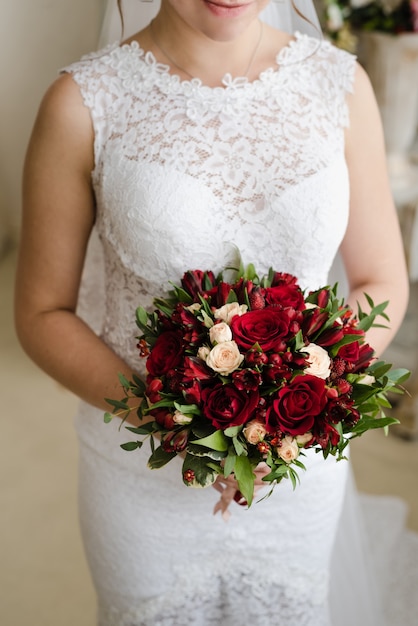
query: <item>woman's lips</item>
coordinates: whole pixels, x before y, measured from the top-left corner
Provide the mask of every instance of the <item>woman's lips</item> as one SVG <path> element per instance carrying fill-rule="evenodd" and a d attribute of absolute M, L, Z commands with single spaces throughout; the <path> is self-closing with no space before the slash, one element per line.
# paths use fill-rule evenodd
<path fill-rule="evenodd" d="M 236 16 L 246 11 L 250 3 L 237 3 L 231 4 L 220 2 L 216 2 L 212 0 L 204 0 L 204 2 L 210 11 L 214 14 L 218 16 Z"/>

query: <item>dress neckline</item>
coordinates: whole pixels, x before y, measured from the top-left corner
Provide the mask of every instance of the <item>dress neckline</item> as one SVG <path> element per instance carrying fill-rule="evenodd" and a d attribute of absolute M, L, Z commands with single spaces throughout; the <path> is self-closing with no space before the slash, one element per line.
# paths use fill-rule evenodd
<path fill-rule="evenodd" d="M 258 86 L 262 83 L 269 82 L 272 77 L 276 76 L 281 68 L 296 64 L 314 55 L 325 42 L 296 31 L 292 39 L 280 49 L 275 59 L 275 65 L 265 69 L 254 79 L 250 81 L 247 77 L 233 77 L 228 73 L 222 78 L 222 86 L 208 86 L 199 78 L 183 79 L 172 70 L 171 66 L 158 62 L 152 52 L 145 52 L 136 40 L 121 45 L 120 42 L 116 42 L 107 47 L 103 52 L 110 52 L 117 55 L 120 61 L 128 55 L 130 67 L 136 60 L 142 67 L 144 73 L 152 76 L 167 89 L 178 92 L 182 90 L 186 93 L 194 92 L 202 90 L 206 93 L 217 93 L 244 87 L 247 91 Z"/>

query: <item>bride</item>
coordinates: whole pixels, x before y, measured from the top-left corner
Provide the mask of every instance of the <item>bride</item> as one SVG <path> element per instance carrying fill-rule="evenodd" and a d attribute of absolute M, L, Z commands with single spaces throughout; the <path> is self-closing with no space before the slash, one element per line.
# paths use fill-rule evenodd
<path fill-rule="evenodd" d="M 401 324 L 408 292 L 402 245 L 387 177 L 381 127 L 369 81 L 353 57 L 322 40 L 310 0 L 306 0 L 301 19 L 289 0 L 277 3 L 264 0 L 163 0 L 129 6 L 125 17 L 130 35 L 123 45 L 116 42 L 66 68 L 44 97 L 28 150 L 24 180 L 24 212 L 16 297 L 16 322 L 22 345 L 38 364 L 81 398 L 76 424 L 80 449 L 80 518 L 85 548 L 98 596 L 99 626 L 204 626 L 209 625 L 374 626 L 401 621 L 412 626 L 405 600 L 404 586 L 397 584 L 387 603 L 388 563 L 402 569 L 393 539 L 397 519 L 391 508 L 377 500 L 365 521 L 347 464 L 307 454 L 307 471 L 296 491 L 281 483 L 271 498 L 246 510 L 231 501 L 229 523 L 211 514 L 219 494 L 213 489 L 184 489 L 172 464 L 154 472 L 146 468 L 147 453 L 127 454 L 118 447 L 127 437 L 114 422 L 104 425 L 105 397 L 121 396 L 116 373 L 141 373 L 136 351 L 134 316 L 136 305 L 151 306 L 153 298 L 190 268 L 222 269 L 235 247 L 264 274 L 269 266 L 297 275 L 302 288 L 313 289 L 325 284 L 335 254 L 340 251 L 348 278 L 350 303 L 362 302 L 366 291 L 377 302 L 390 299 L 391 330 L 371 329 L 368 339 L 380 354 Z M 98 233 L 103 251 L 96 249 L 90 288 L 81 292 L 82 316 L 75 312 L 88 242 L 93 231 Z M 102 43 L 113 29 L 116 5 L 109 5 Z M 418 555 L 416 539 L 410 536 L 407 555 Z M 92 331 L 83 317 L 96 324 L 98 335 Z M 152 21 L 143 23 L 145 6 Z M 386 527 L 376 524 L 389 514 Z M 102 253 L 104 274 L 98 273 Z"/>

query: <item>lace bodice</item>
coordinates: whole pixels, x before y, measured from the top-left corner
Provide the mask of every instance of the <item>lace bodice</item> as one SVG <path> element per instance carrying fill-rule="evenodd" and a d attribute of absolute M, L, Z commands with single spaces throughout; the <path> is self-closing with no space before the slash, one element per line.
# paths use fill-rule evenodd
<path fill-rule="evenodd" d="M 344 128 L 348 123 L 346 93 L 352 89 L 355 58 L 325 43 L 300 34 L 276 56 L 277 66 L 264 71 L 255 82 L 225 76 L 223 87 L 208 88 L 198 80 L 181 81 L 149 53 L 145 54 L 136 42 L 121 47 L 115 44 L 67 68 L 73 75 L 90 110 L 95 133 L 95 168 L 92 175 L 97 204 L 97 228 L 104 247 L 106 305 L 102 333 L 106 341 L 134 366 L 136 362 L 133 311 L 140 304 L 150 306 L 153 296 L 167 290 L 169 281 L 178 281 L 187 268 L 220 269 L 234 255 L 232 244 L 238 247 L 245 262 L 255 262 L 260 273 L 271 267 L 297 275 L 303 287 L 313 288 L 326 283 L 328 271 L 345 231 L 348 214 L 348 178 L 344 157 Z"/>

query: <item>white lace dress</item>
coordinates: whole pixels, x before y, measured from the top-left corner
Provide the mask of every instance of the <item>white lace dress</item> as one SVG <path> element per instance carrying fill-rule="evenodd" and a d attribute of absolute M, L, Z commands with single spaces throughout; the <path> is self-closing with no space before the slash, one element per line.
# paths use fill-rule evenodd
<path fill-rule="evenodd" d="M 277 56 L 277 66 L 263 73 L 254 83 L 226 77 L 224 88 L 207 88 L 197 80 L 182 82 L 136 44 L 120 47 L 115 44 L 67 68 L 78 84 L 93 121 L 95 133 L 95 168 L 92 175 L 97 202 L 97 230 L 104 249 L 104 274 L 99 277 L 97 260 L 91 283 L 81 294 L 85 315 L 96 322 L 103 339 L 137 371 L 134 311 L 139 304 L 147 306 L 188 268 L 220 270 L 230 258 L 235 244 L 246 262 L 254 262 L 261 273 L 273 268 L 297 275 L 303 288 L 314 288 L 327 283 L 327 275 L 347 226 L 349 189 L 344 152 L 344 127 L 349 123 L 345 95 L 353 87 L 354 57 L 300 34 Z M 123 452 L 118 445 L 130 439 L 127 431 L 118 432 L 118 424 L 104 425 L 102 412 L 82 402 L 75 421 L 80 443 L 80 516 L 85 547 L 99 599 L 99 626 L 274 626 L 383 625 L 379 599 L 361 542 L 363 535 L 354 489 L 348 488 L 349 464 L 308 456 L 307 471 L 295 493 L 289 484 L 281 484 L 270 499 L 246 509 L 233 504 L 229 523 L 211 514 L 219 495 L 214 489 L 194 490 L 182 485 L 179 461 L 152 472 L 145 466 L 149 450 L 132 453 Z M 98 310 L 104 313 L 98 324 Z"/>

